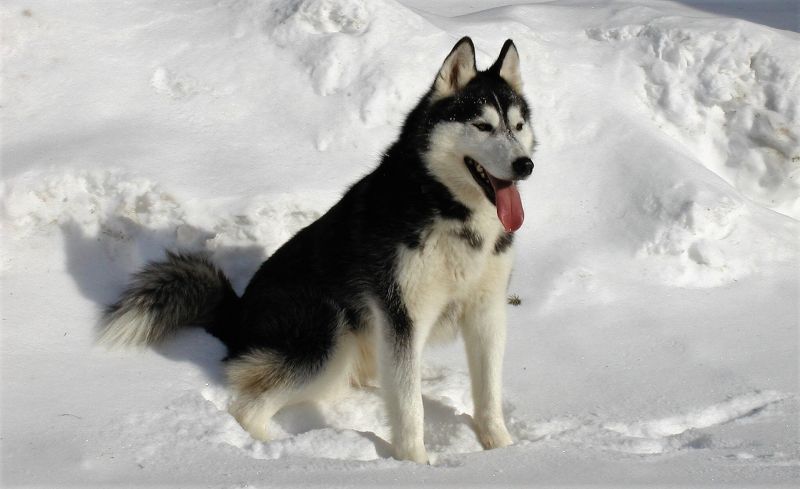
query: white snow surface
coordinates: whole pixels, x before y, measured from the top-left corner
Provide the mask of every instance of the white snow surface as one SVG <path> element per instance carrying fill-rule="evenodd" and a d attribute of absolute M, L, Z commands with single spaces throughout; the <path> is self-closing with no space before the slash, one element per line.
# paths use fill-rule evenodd
<path fill-rule="evenodd" d="M 721 15 L 718 10 L 660 1 L 458 2 L 451 0 L 225 0 L 100 2 L 87 0 L 6 0 L 0 7 L 2 50 L 2 266 L 2 483 L 4 487 L 221 487 L 426 485 L 671 485 L 676 486 L 796 484 L 800 479 L 798 304 L 800 294 L 800 34 Z M 476 42 L 479 66 L 487 67 L 507 37 L 518 46 L 539 145 L 533 177 L 521 187 L 527 218 L 516 239 L 516 264 L 509 291 L 522 301 L 510 310 L 504 385 L 506 415 L 515 446 L 482 452 L 471 427 L 469 381 L 460 343 L 427 351 L 423 385 L 429 467 L 390 459 L 386 416 L 377 389 L 354 390 L 338 401 L 288 408 L 275 417 L 276 440 L 263 443 L 251 439 L 229 415 L 221 365 L 225 347 L 201 330 L 188 330 L 159 350 L 112 352 L 93 345 L 97 312 L 120 293 L 131 272 L 168 249 L 208 250 L 241 291 L 262 259 L 327 209 L 350 184 L 373 167 L 456 40 L 466 34 Z M 738 13 L 766 19 L 763 3 L 738 1 Z"/>

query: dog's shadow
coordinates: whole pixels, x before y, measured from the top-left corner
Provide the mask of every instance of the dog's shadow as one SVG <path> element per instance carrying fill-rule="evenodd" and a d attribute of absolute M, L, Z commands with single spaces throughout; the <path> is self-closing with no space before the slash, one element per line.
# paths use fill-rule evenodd
<path fill-rule="evenodd" d="M 275 416 L 272 421 L 280 426 L 283 431 L 292 436 L 300 435 L 317 430 L 336 428 L 336 423 L 322 406 L 316 402 L 306 402 L 287 407 L 279 411 Z M 369 429 L 356 429 L 352 427 L 345 428 L 353 431 L 373 445 L 377 456 L 381 458 L 392 458 L 392 447 L 390 443 L 376 433 L 377 430 Z"/>
<path fill-rule="evenodd" d="M 315 402 L 307 402 L 285 408 L 278 412 L 273 419 L 283 432 L 295 436 L 314 431 L 332 428 L 353 431 L 373 445 L 377 456 L 381 458 L 391 458 L 393 454 L 392 444 L 388 442 L 389 428 L 379 389 L 374 387 L 357 388 L 357 393 L 326 403 L 340 404 L 338 409 L 329 409 L 326 405 Z M 478 442 L 473 419 L 470 415 L 463 413 L 439 399 L 428 395 L 423 395 L 425 444 L 431 454 L 442 452 L 452 452 L 454 447 L 463 452 L 472 452 L 482 450 Z M 368 412 L 369 416 L 364 416 L 352 426 L 338 414 L 344 409 L 351 411 L 359 410 Z M 465 436 L 474 440 L 472 444 L 457 439 Z M 364 421 L 368 417 L 370 422 Z"/>
<path fill-rule="evenodd" d="M 97 236 L 88 235 L 79 223 L 72 221 L 62 222 L 61 229 L 64 241 L 67 270 L 83 295 L 98 306 L 97 319 L 94 329 L 98 333 L 100 311 L 117 300 L 135 272 L 149 261 L 164 259 L 166 250 L 181 251 L 206 251 L 206 242 L 214 238 L 216 233 L 184 224 L 176 228 L 150 229 L 126 217 L 118 216 L 101 223 Z M 224 377 L 222 359 L 226 354 L 225 347 L 220 341 L 197 327 L 181 332 L 178 337 L 154 348 L 157 353 L 172 360 L 192 363 L 201 368 L 214 383 L 224 384 Z M 240 247 L 216 247 L 210 251 L 213 260 L 229 277 L 237 292 L 241 292 L 250 276 L 265 258 L 265 250 L 258 246 Z"/>

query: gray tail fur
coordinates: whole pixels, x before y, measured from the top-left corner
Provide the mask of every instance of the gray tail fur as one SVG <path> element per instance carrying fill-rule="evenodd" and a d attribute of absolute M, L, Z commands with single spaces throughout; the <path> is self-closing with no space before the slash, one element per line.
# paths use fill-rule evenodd
<path fill-rule="evenodd" d="M 145 346 L 158 344 L 183 327 L 193 325 L 202 326 L 211 331 L 215 329 L 224 314 L 231 312 L 238 299 L 228 279 L 204 254 L 185 254 L 168 252 L 166 261 L 149 263 L 133 277 L 132 283 L 124 292 L 118 302 L 108 307 L 103 315 L 98 342 L 110 346 Z"/>

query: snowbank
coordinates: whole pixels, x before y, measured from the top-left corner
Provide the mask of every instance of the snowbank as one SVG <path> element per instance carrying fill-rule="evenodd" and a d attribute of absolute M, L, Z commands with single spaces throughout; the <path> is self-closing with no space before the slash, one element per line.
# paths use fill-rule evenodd
<path fill-rule="evenodd" d="M 428 4 L 382 0 L 203 0 L 181 4 L 144 0 L 123 8 L 89 1 L 9 1 L 3 5 L 2 180 L 2 477 L 6 485 L 175 485 L 184 487 L 339 484 L 626 484 L 791 483 L 800 477 L 798 429 L 798 279 L 800 222 L 799 35 L 705 13 L 672 2 L 493 2 L 484 10 L 442 0 Z M 355 390 L 336 402 L 287 409 L 275 418 L 276 439 L 265 444 L 251 439 L 225 411 L 229 398 L 221 374 L 222 344 L 200 331 L 188 331 L 156 352 L 108 352 L 92 347 L 97 309 L 115 298 L 133 270 L 171 248 L 208 250 L 241 291 L 261 260 L 332 205 L 347 185 L 371 168 L 453 44 L 463 34 L 474 37 L 481 67 L 491 61 L 505 39 L 512 36 L 519 49 L 539 143 L 534 177 L 521 189 L 528 215 L 516 241 L 517 262 L 509 290 L 522 302 L 509 310 L 509 343 L 505 364 L 505 409 L 515 446 L 482 452 L 471 426 L 472 409 L 466 365 L 458 345 L 429 352 L 423 385 L 427 444 L 435 465 L 422 467 L 389 459 L 388 427 L 377 388 Z"/>
<path fill-rule="evenodd" d="M 733 185 L 744 195 L 764 205 L 796 218 L 800 216 L 798 175 L 800 171 L 800 76 L 797 69 L 800 59 L 795 38 L 771 34 L 768 30 L 743 22 L 736 22 L 721 29 L 719 20 L 688 21 L 684 18 L 667 17 L 644 24 L 630 24 L 605 28 L 594 28 L 587 31 L 589 38 L 618 45 L 618 49 L 631 50 L 639 54 L 625 53 L 628 58 L 644 62 L 629 71 L 643 77 L 637 94 L 648 106 L 659 127 L 691 149 L 701 163 Z"/>

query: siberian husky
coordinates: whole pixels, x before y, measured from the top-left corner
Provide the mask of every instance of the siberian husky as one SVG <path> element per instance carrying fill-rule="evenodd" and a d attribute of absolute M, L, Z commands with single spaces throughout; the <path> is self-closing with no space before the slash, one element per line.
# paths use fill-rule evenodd
<path fill-rule="evenodd" d="M 397 140 L 389 147 L 376 169 L 354 184 L 328 212 L 290 239 L 260 266 L 240 298 L 222 272 L 203 255 L 169 252 L 165 261 L 145 265 L 116 303 L 106 308 L 99 339 L 107 344 L 153 345 L 186 326 L 202 326 L 226 345 L 225 369 L 232 395 L 229 411 L 255 439 L 268 440 L 271 417 L 280 409 L 299 402 L 319 399 L 348 383 L 364 385 L 377 377 L 390 419 L 394 457 L 424 463 L 429 461 L 423 441 L 423 405 L 420 382 L 423 349 L 429 340 L 455 332 L 463 334 L 471 378 L 476 434 L 485 449 L 504 447 L 513 443 L 502 416 L 501 372 L 506 332 L 506 291 L 511 268 L 513 234 L 523 223 L 523 209 L 516 183 L 532 174 L 534 138 L 528 106 L 523 96 L 518 53 L 511 39 L 505 42 L 496 61 L 486 71 L 477 70 L 473 42 L 467 36 L 458 42 L 444 61 L 429 90 L 408 115 Z"/>

